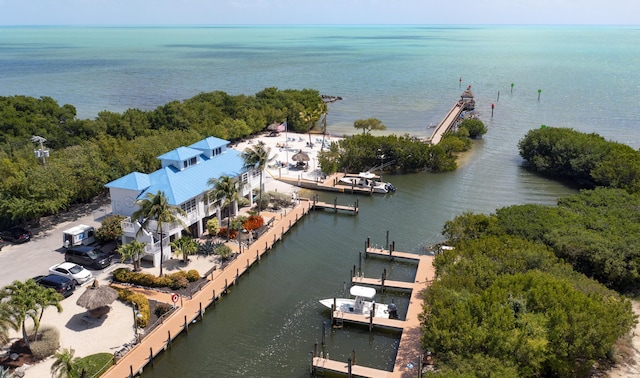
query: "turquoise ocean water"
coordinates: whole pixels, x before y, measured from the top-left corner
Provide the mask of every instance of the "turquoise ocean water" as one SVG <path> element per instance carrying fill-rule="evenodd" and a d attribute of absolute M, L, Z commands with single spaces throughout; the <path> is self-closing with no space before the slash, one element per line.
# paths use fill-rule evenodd
<path fill-rule="evenodd" d="M 220 90 L 233 94 L 253 94 L 266 87 L 291 88 L 314 88 L 325 94 L 343 96 L 345 100 L 332 106 L 328 122 L 337 133 L 351 133 L 353 120 L 365 117 L 378 117 L 395 133 L 424 134 L 430 122 L 437 123 L 461 91 L 460 86 L 472 85 L 480 110 L 489 113 L 491 103 L 498 103 L 495 111 L 519 127 L 535 127 L 542 123 L 603 132 L 605 136 L 636 146 L 640 145 L 638 134 L 626 130 L 638 117 L 638 94 L 640 83 L 640 27 L 479 27 L 375 26 L 301 27 L 142 27 L 138 28 L 26 27 L 0 27 L 0 95 L 51 96 L 60 102 L 76 105 L 80 118 L 94 118 L 100 110 L 122 111 L 128 108 L 152 109 L 169 101 L 186 99 L 200 92 Z M 537 89 L 542 89 L 541 102 L 537 101 Z M 514 85 L 514 94 L 510 97 L 510 83 Z"/>
<path fill-rule="evenodd" d="M 129 108 L 151 109 L 173 100 L 182 100 L 203 92 L 219 90 L 232 94 L 253 94 L 265 88 L 314 88 L 327 95 L 342 96 L 345 100 L 331 104 L 327 127 L 332 134 L 350 134 L 354 119 L 377 117 L 388 127 L 388 132 L 427 136 L 429 125 L 440 121 L 467 85 L 472 85 L 479 115 L 490 131 L 476 143 L 468 161 L 456 171 L 442 174 L 385 175 L 399 190 L 391 196 L 359 197 L 362 212 L 357 217 L 315 213 L 296 226 L 288 237 L 212 311 L 208 311 L 201 328 L 174 343 L 173 351 L 164 354 L 144 374 L 152 377 L 190 376 L 306 377 L 308 354 L 319 337 L 319 327 L 327 317 L 316 301 L 338 293 L 367 236 L 380 245 L 384 244 L 384 231 L 388 229 L 399 250 L 421 253 L 426 245 L 440 241 L 443 222 L 465 211 L 492 212 L 497 208 L 522 203 L 554 204 L 559 196 L 575 193 L 575 189 L 535 176 L 523 169 L 516 145 L 528 130 L 544 124 L 597 133 L 609 139 L 640 148 L 640 27 L 410 26 L 276 26 L 272 27 L 0 27 L 0 95 L 48 96 L 76 106 L 79 118 L 93 118 L 102 110 L 121 112 Z M 358 360 L 368 366 L 390 369 L 398 336 L 348 328 L 330 333 L 330 357 L 346 361 L 353 348 L 358 350 Z M 411 266 L 368 260 L 364 267 L 369 276 L 376 276 L 387 266 L 391 279 L 411 278 Z M 340 196 L 340 203 L 353 203 L 354 196 Z M 399 294 L 397 304 L 407 299 Z M 333 195 L 321 194 L 330 202 Z M 491 103 L 496 107 L 491 118 Z"/>

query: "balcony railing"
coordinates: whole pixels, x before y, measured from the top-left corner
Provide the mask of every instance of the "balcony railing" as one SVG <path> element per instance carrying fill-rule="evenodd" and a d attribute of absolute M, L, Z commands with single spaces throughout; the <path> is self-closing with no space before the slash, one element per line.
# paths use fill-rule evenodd
<path fill-rule="evenodd" d="M 155 241 L 155 242 L 146 244 L 144 251 L 146 255 L 154 255 L 160 253 L 161 249 L 159 241 Z M 162 247 L 164 248 L 168 248 L 169 244 L 169 237 L 167 236 L 163 238 L 162 243 Z"/>
<path fill-rule="evenodd" d="M 191 225 L 200 219 L 197 211 L 188 213 L 184 216 L 178 215 L 178 217 L 184 224 L 178 222 L 171 224 L 165 222 L 162 226 L 162 235 L 171 235 L 177 233 L 186 227 L 183 225 Z M 139 226 L 137 222 L 132 222 L 130 217 L 125 219 L 121 222 L 121 226 L 125 234 L 133 235 L 138 232 Z M 150 220 L 145 228 L 149 234 L 156 234 L 157 228 L 157 220 Z"/>

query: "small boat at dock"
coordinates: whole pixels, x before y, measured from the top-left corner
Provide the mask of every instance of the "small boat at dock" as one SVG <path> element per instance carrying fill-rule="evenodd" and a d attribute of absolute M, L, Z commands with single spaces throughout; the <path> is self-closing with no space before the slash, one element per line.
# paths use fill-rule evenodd
<path fill-rule="evenodd" d="M 330 309 L 335 305 L 337 311 L 354 314 L 369 316 L 372 310 L 374 311 L 373 317 L 393 319 L 397 318 L 397 307 L 392 303 L 388 305 L 380 303 L 376 303 L 373 299 L 376 294 L 376 288 L 355 285 L 350 288 L 350 295 L 354 298 L 331 298 L 320 300 L 321 304 Z"/>
<path fill-rule="evenodd" d="M 395 186 L 388 182 L 382 182 L 375 179 L 377 176 L 370 172 L 361 172 L 356 176 L 350 175 L 346 175 L 339 180 L 342 185 L 356 186 L 360 188 L 369 188 L 375 193 L 384 193 L 395 192 L 396 190 Z"/>

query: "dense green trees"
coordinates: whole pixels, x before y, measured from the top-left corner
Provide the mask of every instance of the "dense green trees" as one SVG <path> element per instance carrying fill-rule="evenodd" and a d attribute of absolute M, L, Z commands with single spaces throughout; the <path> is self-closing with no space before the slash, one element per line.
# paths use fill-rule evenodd
<path fill-rule="evenodd" d="M 488 130 L 487 128 L 481 120 L 474 118 L 467 118 L 462 121 L 457 128 L 461 131 L 463 130 L 469 137 L 474 139 L 480 137 L 485 134 Z"/>
<path fill-rule="evenodd" d="M 580 194 L 560 199 L 556 207 L 529 204 L 525 205 L 516 205 L 499 209 L 492 215 L 466 213 L 444 224 L 443 233 L 452 242 L 474 239 L 489 235 L 510 235 L 548 246 L 556 255 L 572 265 L 575 270 L 595 279 L 608 287 L 624 293 L 631 293 L 640 289 L 640 214 L 637 209 L 640 208 L 640 194 L 630 194 L 620 189 L 610 189 L 600 188 L 592 190 L 583 190 Z"/>
<path fill-rule="evenodd" d="M 596 362 L 611 358 L 614 342 L 631 330 L 636 321 L 629 301 L 609 289 L 625 293 L 636 293 L 640 286 L 640 194 L 631 194 L 621 189 L 598 188 L 560 199 L 556 207 L 527 204 L 502 208 L 490 215 L 465 213 L 446 223 L 442 232 L 456 249 L 443 251 L 435 260 L 437 279 L 425 293 L 426 306 L 422 317 L 423 345 L 435 353 L 439 374 L 446 376 L 495 376 L 497 370 L 506 376 L 587 376 Z"/>
<path fill-rule="evenodd" d="M 100 112 L 94 120 L 77 120 L 74 106 L 68 105 L 59 106 L 53 98 L 43 97 L 39 99 L 23 96 L 0 97 L 0 212 L 0 230 L 12 224 L 29 222 L 36 223 L 41 216 L 56 213 L 74 203 L 86 201 L 105 190 L 103 184 L 134 171 L 149 173 L 160 167 L 157 156 L 182 145 L 188 145 L 207 136 L 214 136 L 233 141 L 263 130 L 270 122 L 288 120 L 289 131 L 307 132 L 308 123 L 300 117 L 300 112 L 311 112 L 324 105 L 318 92 L 310 89 L 298 90 L 282 90 L 268 88 L 252 96 L 232 96 L 222 92 L 202 93 L 184 101 L 173 101 L 150 111 L 129 109 L 121 114 L 107 111 Z M 46 139 L 45 147 L 51 151 L 45 166 L 34 157 L 32 135 L 39 135 Z"/>
<path fill-rule="evenodd" d="M 576 273 L 543 245 L 507 235 L 485 236 L 459 242 L 454 250 L 445 251 L 436 258 L 437 279 L 425 293 L 426 305 L 422 318 L 423 345 L 435 354 L 439 372 L 447 376 L 495 376 L 497 366 L 504 376 L 586 376 L 596 361 L 607 358 L 616 340 L 630 330 L 635 323 L 630 302 L 582 275 Z M 482 218 L 474 218 L 482 224 L 487 224 Z"/>
<path fill-rule="evenodd" d="M 542 174 L 575 182 L 579 187 L 590 188 L 601 186 L 625 189 L 630 192 L 638 192 L 640 188 L 640 152 L 636 151 L 630 147 L 619 143 L 608 141 L 596 134 L 586 134 L 571 129 L 563 128 L 544 127 L 544 128 L 529 131 L 519 143 L 520 154 L 532 169 Z"/>
<path fill-rule="evenodd" d="M 344 170 L 351 172 L 365 171 L 373 167 L 383 164 L 390 164 L 386 169 L 402 172 L 413 172 L 421 170 L 429 170 L 435 172 L 449 171 L 457 168 L 455 153 L 467 150 L 471 145 L 467 138 L 457 136 L 452 134 L 443 139 L 442 143 L 433 146 L 409 136 L 399 136 L 393 135 L 376 137 L 366 133 L 347 137 L 340 141 L 337 146 L 333 146 L 326 152 L 319 153 L 319 161 L 323 170 L 327 173 Z M 447 140 L 459 141 L 459 148 L 452 148 L 453 143 L 446 143 Z"/>

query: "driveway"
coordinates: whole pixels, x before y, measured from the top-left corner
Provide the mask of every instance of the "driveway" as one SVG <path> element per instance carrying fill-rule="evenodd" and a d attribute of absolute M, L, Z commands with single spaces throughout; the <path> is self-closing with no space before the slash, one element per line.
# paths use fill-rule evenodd
<path fill-rule="evenodd" d="M 62 246 L 62 231 L 78 224 L 91 225 L 99 229 L 101 218 L 94 220 L 94 216 L 103 216 L 110 211 L 110 206 L 99 206 L 95 205 L 81 208 L 63 215 L 49 217 L 43 221 L 44 227 L 37 229 L 31 229 L 34 235 L 31 241 L 21 244 L 15 244 L 7 243 L 0 251 L 0 287 L 4 287 L 16 280 L 22 281 L 40 275 L 46 275 L 50 266 L 60 263 L 64 261 L 64 250 Z M 111 267 L 107 267 L 104 272 L 92 270 L 95 277 L 100 279 L 107 274 Z"/>

